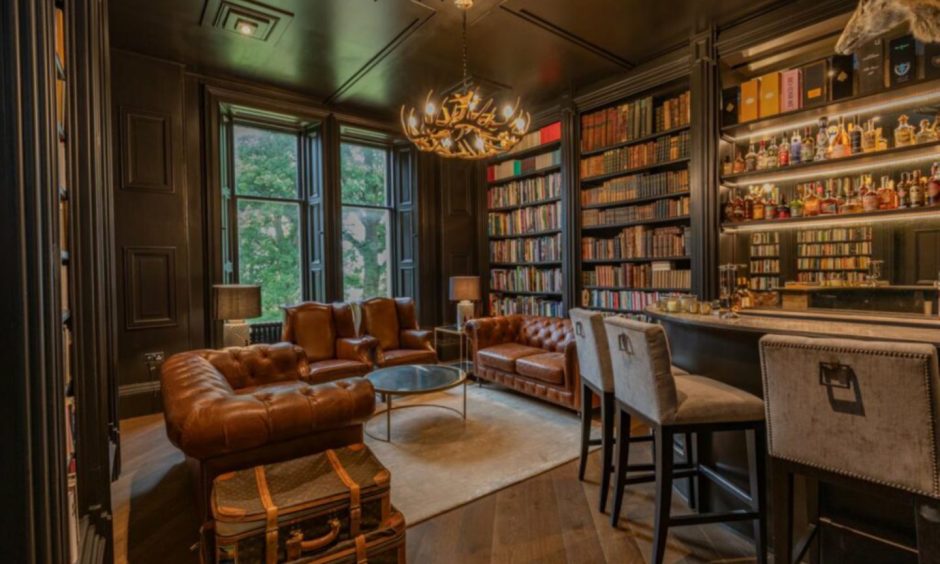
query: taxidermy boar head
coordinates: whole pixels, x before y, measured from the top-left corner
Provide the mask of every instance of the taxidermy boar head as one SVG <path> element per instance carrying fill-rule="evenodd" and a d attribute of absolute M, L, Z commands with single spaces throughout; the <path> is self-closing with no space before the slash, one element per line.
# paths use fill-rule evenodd
<path fill-rule="evenodd" d="M 850 54 L 859 46 L 889 31 L 899 24 L 907 22 L 915 38 L 925 43 L 940 42 L 940 0 L 860 0 L 858 6 L 846 26 L 836 45 L 836 52 L 842 54 Z"/>

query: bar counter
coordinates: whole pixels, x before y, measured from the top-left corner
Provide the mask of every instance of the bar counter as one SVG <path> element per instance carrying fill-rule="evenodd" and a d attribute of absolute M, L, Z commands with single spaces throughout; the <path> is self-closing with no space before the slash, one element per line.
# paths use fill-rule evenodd
<path fill-rule="evenodd" d="M 668 335 L 674 364 L 692 373 L 708 376 L 763 397 L 761 369 L 758 341 L 764 334 L 779 334 L 931 343 L 940 348 L 940 319 L 922 316 L 847 315 L 829 312 L 748 311 L 733 319 L 709 315 L 668 313 L 649 308 L 644 312 L 660 323 Z M 909 562 L 910 553 L 884 553 L 885 548 L 852 532 L 855 524 L 869 533 L 898 541 L 912 542 L 915 535 L 912 506 L 862 493 L 819 484 L 819 513 L 834 522 L 850 526 L 824 526 L 821 532 L 821 562 L 876 561 Z M 715 434 L 712 439 L 697 437 L 695 443 L 700 461 L 718 469 L 725 478 L 743 488 L 747 485 L 747 462 L 744 436 L 739 433 Z M 700 511 L 728 510 L 737 506 L 735 500 L 705 480 L 700 480 Z M 807 490 L 813 486 L 798 480 L 795 515 L 797 537 L 806 519 L 802 514 Z M 748 537 L 752 536 L 749 525 L 733 524 L 732 527 Z"/>

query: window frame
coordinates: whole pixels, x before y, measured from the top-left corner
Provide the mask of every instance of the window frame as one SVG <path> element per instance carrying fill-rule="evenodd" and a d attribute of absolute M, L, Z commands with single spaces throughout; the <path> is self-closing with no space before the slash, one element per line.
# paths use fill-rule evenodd
<path fill-rule="evenodd" d="M 388 287 L 388 296 L 380 297 L 388 297 L 397 295 L 397 279 L 395 272 L 398 263 L 397 248 L 395 237 L 397 226 L 397 212 L 396 184 L 392 176 L 394 171 L 393 162 L 394 157 L 393 144 L 365 138 L 347 133 L 340 136 L 338 151 L 338 183 L 337 187 L 340 216 L 337 233 L 338 243 L 340 248 L 339 257 L 340 272 L 342 273 L 345 266 L 342 250 L 343 236 L 342 218 L 346 208 L 381 210 L 387 212 L 388 216 L 387 238 L 388 242 L 389 261 L 387 265 Z M 346 204 L 343 199 L 342 174 L 343 170 L 342 161 L 342 147 L 347 144 L 376 149 L 381 149 L 385 154 L 385 198 L 386 202 L 384 206 L 372 204 Z M 346 290 L 344 278 L 340 274 L 339 279 L 339 290 L 341 299 L 346 300 Z M 367 299 L 377 296 L 363 296 Z"/>

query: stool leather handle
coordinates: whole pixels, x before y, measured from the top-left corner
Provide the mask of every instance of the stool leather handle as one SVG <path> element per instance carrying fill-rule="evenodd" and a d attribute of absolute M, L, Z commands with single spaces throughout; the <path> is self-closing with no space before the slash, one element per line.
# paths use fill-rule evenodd
<path fill-rule="evenodd" d="M 618 346 L 619 350 L 631 356 L 634 354 L 632 343 L 628 335 L 622 333 L 618 335 Z"/>
<path fill-rule="evenodd" d="M 581 321 L 577 321 L 575 324 L 575 332 L 577 336 L 583 337 L 585 336 L 582 323 Z"/>

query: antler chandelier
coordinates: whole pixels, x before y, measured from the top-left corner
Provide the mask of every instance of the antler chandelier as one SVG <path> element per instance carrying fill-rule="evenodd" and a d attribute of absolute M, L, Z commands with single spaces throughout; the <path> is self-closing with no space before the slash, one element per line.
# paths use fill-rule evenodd
<path fill-rule="evenodd" d="M 448 158 L 480 159 L 494 156 L 509 150 L 517 144 L 529 128 L 531 119 L 529 113 L 521 109 L 519 99 L 497 111 L 497 104 L 491 99 L 482 100 L 478 88 L 473 86 L 469 77 L 466 32 L 468 11 L 474 0 L 455 0 L 455 4 L 462 12 L 463 79 L 461 86 L 456 92 L 446 95 L 439 103 L 435 103 L 433 90 L 428 92 L 422 111 L 403 105 L 401 109 L 402 128 L 406 136 L 420 151 L 433 152 Z"/>

